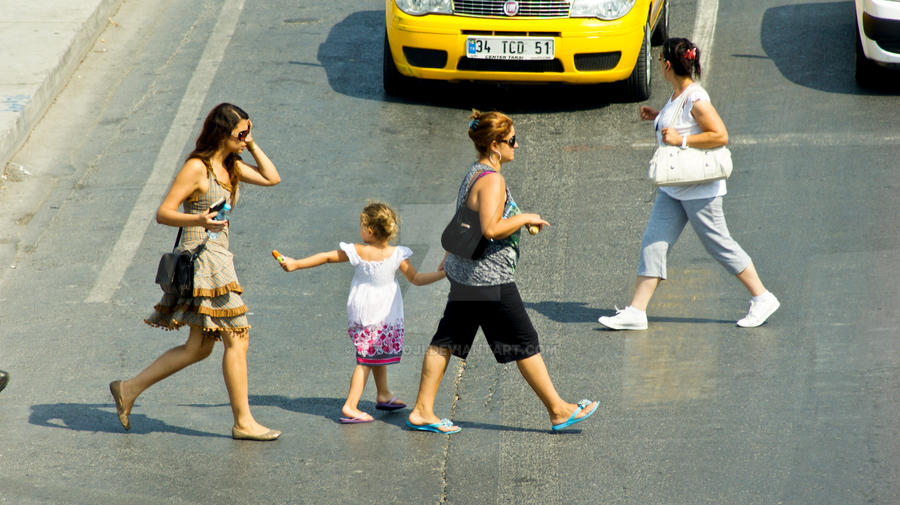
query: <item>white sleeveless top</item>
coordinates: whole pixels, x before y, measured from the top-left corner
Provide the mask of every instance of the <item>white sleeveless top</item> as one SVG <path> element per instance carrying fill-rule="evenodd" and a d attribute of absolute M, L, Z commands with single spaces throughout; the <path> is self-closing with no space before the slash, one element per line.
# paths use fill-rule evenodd
<path fill-rule="evenodd" d="M 381 261 L 367 261 L 362 259 L 357 252 L 354 244 L 341 242 L 339 246 L 348 256 L 350 264 L 355 268 L 347 303 L 348 325 L 371 326 L 387 323 L 402 326 L 404 317 L 401 290 L 396 278 L 396 273 L 401 263 L 412 255 L 412 250 L 403 246 L 397 246 L 391 256 Z"/>

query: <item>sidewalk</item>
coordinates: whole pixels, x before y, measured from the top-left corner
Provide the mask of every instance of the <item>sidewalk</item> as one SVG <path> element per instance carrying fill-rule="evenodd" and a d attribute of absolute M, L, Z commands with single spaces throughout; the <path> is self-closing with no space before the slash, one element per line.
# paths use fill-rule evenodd
<path fill-rule="evenodd" d="M 33 0 L 26 2 L 19 0 L 0 0 L 0 170 L 5 170 L 7 163 L 22 145 L 33 127 L 41 118 L 67 82 L 123 0 Z"/>

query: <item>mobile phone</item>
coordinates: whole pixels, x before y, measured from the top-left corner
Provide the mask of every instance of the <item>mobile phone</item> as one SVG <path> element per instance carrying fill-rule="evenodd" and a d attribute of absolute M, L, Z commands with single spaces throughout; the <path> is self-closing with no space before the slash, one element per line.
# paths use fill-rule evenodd
<path fill-rule="evenodd" d="M 216 202 L 211 206 L 210 207 L 208 212 L 217 212 L 221 210 L 224 206 L 226 202 L 226 198 L 222 197 L 221 199 Z"/>

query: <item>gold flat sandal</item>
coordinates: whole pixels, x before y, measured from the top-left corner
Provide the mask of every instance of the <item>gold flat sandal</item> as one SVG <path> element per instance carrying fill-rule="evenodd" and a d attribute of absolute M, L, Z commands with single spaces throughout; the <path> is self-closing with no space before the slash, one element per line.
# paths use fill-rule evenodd
<path fill-rule="evenodd" d="M 109 387 L 110 391 L 114 399 L 116 406 L 117 414 L 120 421 L 125 430 L 130 430 L 130 424 L 129 415 L 130 413 L 125 410 L 121 390 L 121 381 L 117 381 L 110 382 Z"/>
<path fill-rule="evenodd" d="M 259 435 L 252 435 L 233 426 L 232 431 L 232 438 L 236 440 L 268 441 L 276 440 L 281 434 L 281 432 L 277 430 L 269 430 L 266 432 Z"/>

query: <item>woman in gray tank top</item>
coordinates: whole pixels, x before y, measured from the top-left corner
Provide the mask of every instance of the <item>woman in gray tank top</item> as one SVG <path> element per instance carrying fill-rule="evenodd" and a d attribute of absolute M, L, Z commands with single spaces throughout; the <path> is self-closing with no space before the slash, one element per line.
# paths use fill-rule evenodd
<path fill-rule="evenodd" d="M 452 287 L 444 313 L 424 358 L 420 386 L 415 406 L 409 415 L 406 424 L 410 429 L 448 434 L 460 431 L 449 419 L 441 419 L 434 413 L 433 406 L 440 383 L 452 355 L 465 360 L 480 326 L 498 363 L 516 362 L 519 370 L 546 408 L 553 430 L 559 430 L 585 419 L 596 411 L 598 404 L 585 399 L 576 404 L 564 401 L 556 391 L 541 355 L 537 334 L 526 312 L 515 283 L 515 272 L 519 255 L 519 240 L 522 228 L 527 227 L 533 233 L 550 224 L 537 214 L 520 212 L 500 172 L 503 164 L 514 160 L 517 145 L 512 119 L 499 112 L 481 113 L 473 110 L 468 133 L 476 148 L 478 159 L 468 170 L 461 184 L 457 199 L 457 207 L 464 205 L 478 212 L 483 235 L 490 241 L 483 257 L 475 260 L 448 253 L 442 266 Z"/>

